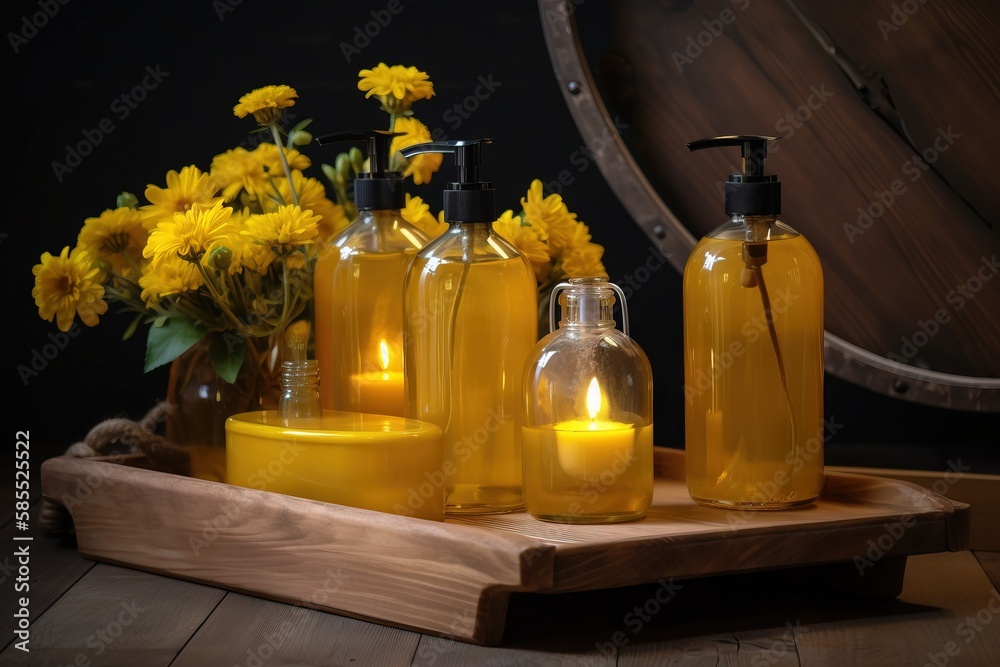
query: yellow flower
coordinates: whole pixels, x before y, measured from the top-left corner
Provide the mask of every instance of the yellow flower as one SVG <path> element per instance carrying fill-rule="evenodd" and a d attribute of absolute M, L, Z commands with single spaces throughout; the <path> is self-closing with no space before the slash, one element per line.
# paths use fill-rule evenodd
<path fill-rule="evenodd" d="M 393 131 L 407 134 L 393 138 L 390 149 L 390 154 L 412 145 L 429 142 L 432 138 L 429 129 L 418 120 L 412 117 L 400 117 L 395 120 Z M 409 160 L 403 173 L 404 177 L 412 176 L 414 184 L 419 185 L 430 182 L 432 174 L 436 173 L 440 167 L 444 156 L 439 153 L 426 153 L 417 155 Z"/>
<path fill-rule="evenodd" d="M 128 206 L 105 210 L 99 217 L 87 218 L 78 236 L 77 243 L 78 248 L 84 250 L 91 256 L 108 262 L 115 271 L 124 276 L 135 275 L 148 235 L 143 225 L 143 217 L 141 212 Z"/>
<path fill-rule="evenodd" d="M 520 216 L 514 216 L 512 210 L 507 210 L 493 224 L 493 228 L 497 233 L 517 247 L 527 258 L 531 264 L 539 284 L 543 283 L 548 277 L 551 270 L 551 262 L 547 245 L 540 240 L 536 231 L 529 225 L 523 225 Z"/>
<path fill-rule="evenodd" d="M 359 73 L 358 89 L 366 93 L 366 99 L 372 96 L 377 96 L 386 111 L 398 115 L 409 109 L 413 101 L 420 99 L 428 99 L 434 95 L 433 84 L 428 79 L 428 74 L 411 67 L 396 65 L 390 67 L 380 62 L 374 69 L 362 69 Z"/>
<path fill-rule="evenodd" d="M 197 264 L 180 258 L 176 256 L 165 256 L 160 262 L 147 265 L 147 269 L 139 279 L 139 284 L 142 288 L 141 297 L 145 303 L 155 305 L 164 297 L 185 292 L 193 292 L 205 283 Z"/>
<path fill-rule="evenodd" d="M 560 195 L 556 194 L 544 196 L 542 182 L 536 178 L 531 184 L 526 197 L 520 200 L 525 214 L 525 218 L 536 230 L 542 240 L 546 241 L 555 255 L 566 248 L 577 224 L 576 215 L 569 212 Z"/>
<path fill-rule="evenodd" d="M 183 167 L 179 173 L 173 169 L 166 174 L 167 187 L 163 188 L 150 184 L 145 191 L 145 197 L 151 204 L 142 207 L 145 228 L 149 230 L 154 229 L 159 223 L 173 221 L 174 214 L 187 212 L 195 204 L 209 207 L 222 199 L 216 196 L 218 187 L 210 175 L 192 165 Z"/>
<path fill-rule="evenodd" d="M 292 171 L 292 179 L 300 208 L 319 216 L 317 242 L 321 243 L 330 239 L 350 224 L 343 207 L 331 201 L 326 195 L 326 190 L 323 184 L 316 179 L 304 176 L 299 170 Z M 287 178 L 278 181 L 278 189 L 282 201 L 290 203 L 294 200 L 291 195 L 292 187 Z"/>
<path fill-rule="evenodd" d="M 97 279 L 100 272 L 94 264 L 93 257 L 84 249 L 76 248 L 71 252 L 67 245 L 57 258 L 45 251 L 41 256 L 41 263 L 33 267 L 32 272 L 36 278 L 32 293 L 41 318 L 51 322 L 55 317 L 59 329 L 65 333 L 71 328 L 76 314 L 88 326 L 95 326 L 99 320 L 98 316 L 106 312 L 108 306 L 104 299 L 104 287 Z"/>
<path fill-rule="evenodd" d="M 298 95 L 294 89 L 286 85 L 271 85 L 253 90 L 240 98 L 239 102 L 233 109 L 235 116 L 242 118 L 251 113 L 257 122 L 263 125 L 269 125 L 278 121 L 281 115 L 281 109 L 293 106 Z"/>
<path fill-rule="evenodd" d="M 449 225 L 444 221 L 434 217 L 429 211 L 429 206 L 419 197 L 405 193 L 405 207 L 399 211 L 405 220 L 425 233 L 431 239 L 438 237 L 448 229 Z"/>
<path fill-rule="evenodd" d="M 266 245 L 279 255 L 289 255 L 301 246 L 314 243 L 318 232 L 318 222 L 320 218 L 308 210 L 304 211 L 298 206 L 286 205 L 274 212 L 248 216 L 241 234 L 257 243 Z"/>
<path fill-rule="evenodd" d="M 607 272 L 601 260 L 605 249 L 597 244 L 586 242 L 586 243 L 569 248 L 562 257 L 561 268 L 566 278 L 601 277 L 607 279 Z"/>
<path fill-rule="evenodd" d="M 285 176 L 276 144 L 269 142 L 262 142 L 254 151 L 254 155 L 262 164 L 266 173 L 284 178 Z M 281 147 L 284 153 L 290 169 L 304 170 L 311 166 L 311 159 L 296 149 Z"/>
<path fill-rule="evenodd" d="M 151 234 L 142 255 L 152 259 L 155 265 L 166 257 L 176 256 L 191 262 L 197 262 L 213 242 L 230 234 L 233 230 L 233 225 L 230 219 L 233 209 L 225 206 L 219 200 L 210 209 L 196 204 L 189 211 L 175 214 L 172 221 L 159 223 L 157 227 Z"/>
<path fill-rule="evenodd" d="M 215 156 L 212 161 L 210 168 L 210 174 L 216 186 L 221 189 L 225 202 L 231 202 L 241 190 L 245 189 L 252 197 L 259 197 L 258 193 L 264 192 L 266 187 L 266 180 L 264 164 L 257 153 L 248 151 L 240 146 Z"/>

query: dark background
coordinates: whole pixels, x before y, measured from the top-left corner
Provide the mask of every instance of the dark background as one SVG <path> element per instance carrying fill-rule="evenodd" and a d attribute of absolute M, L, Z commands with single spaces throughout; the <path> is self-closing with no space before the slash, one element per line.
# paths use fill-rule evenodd
<path fill-rule="evenodd" d="M 242 94 L 266 84 L 288 84 L 299 92 L 294 121 L 313 117 L 313 133 L 384 126 L 388 117 L 356 88 L 358 71 L 380 63 L 412 65 L 429 73 L 437 95 L 415 106 L 416 117 L 452 138 L 494 137 L 485 172 L 496 184 L 500 209 L 515 208 L 533 178 L 549 183 L 568 168 L 576 179 L 562 191 L 569 208 L 590 226 L 595 241 L 606 246 L 605 263 L 613 282 L 632 274 L 654 250 L 590 161 L 578 161 L 584 144 L 559 89 L 544 40 L 541 17 L 535 2 L 352 2 L 225 0 L 172 3 L 106 3 L 41 1 L 8 3 L 4 8 L 4 130 L 13 147 L 5 173 L 13 205 L 0 224 L 6 396 L 15 396 L 7 428 L 30 431 L 33 443 L 57 454 L 102 420 L 116 415 L 140 419 L 166 391 L 166 368 L 143 374 L 144 334 L 120 341 L 130 317 L 109 310 L 94 329 L 81 326 L 39 373 L 23 380 L 20 371 L 59 331 L 39 318 L 31 296 L 33 267 L 42 252 L 73 246 L 83 220 L 115 206 L 115 195 L 126 190 L 141 196 L 148 183 L 163 185 L 166 172 L 193 163 L 206 170 L 213 156 L 249 140 L 255 123 L 232 115 L 232 108 Z M 885 397 L 827 376 L 825 413 L 841 427 L 828 445 L 827 464 L 942 469 L 958 457 L 975 472 L 1000 473 L 999 416 L 940 410 Z M 655 379 L 657 445 L 683 447 L 682 343 L 680 277 L 667 263 L 629 299 L 632 335 L 649 355 Z M 589 0 L 575 11 L 591 63 L 600 59 L 606 44 L 608 3 Z M 114 126 L 72 172 L 57 180 L 51 163 L 66 162 L 67 145 L 75 145 L 108 117 Z M 167 74 L 124 119 L 111 104 L 143 81 L 148 68 Z M 462 119 L 452 107 L 474 94 L 482 76 L 496 88 Z M 441 186 L 451 173 L 447 163 L 429 186 L 410 188 L 439 210 Z M 318 163 L 333 159 L 335 148 L 304 147 L 315 164 L 307 173 L 326 182 Z M 378 16 L 386 23 L 375 36 L 352 42 Z M 800 213 L 789 209 L 782 216 L 793 225 Z M 343 42 L 360 52 L 343 53 Z"/>

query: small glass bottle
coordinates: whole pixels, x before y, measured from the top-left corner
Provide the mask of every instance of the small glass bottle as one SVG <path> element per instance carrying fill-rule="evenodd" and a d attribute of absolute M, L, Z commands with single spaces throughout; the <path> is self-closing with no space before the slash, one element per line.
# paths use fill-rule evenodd
<path fill-rule="evenodd" d="M 300 320 L 289 327 L 284 336 L 284 358 L 281 377 L 281 393 L 278 406 L 278 417 L 286 422 L 290 426 L 294 425 L 291 420 L 318 419 L 323 416 L 319 388 L 319 365 L 317 360 L 307 358 L 309 335 L 309 324 L 304 320 Z"/>
<path fill-rule="evenodd" d="M 538 520 L 562 523 L 612 523 L 643 518 L 651 504 L 653 491 L 652 371 L 645 353 L 628 335 L 627 305 L 621 288 L 601 278 L 583 278 L 556 285 L 550 299 L 550 332 L 535 347 L 526 366 L 522 412 L 525 507 Z M 613 313 L 616 292 L 621 300 L 623 331 L 616 330 Z M 554 315 L 557 296 L 563 314 L 556 330 Z"/>

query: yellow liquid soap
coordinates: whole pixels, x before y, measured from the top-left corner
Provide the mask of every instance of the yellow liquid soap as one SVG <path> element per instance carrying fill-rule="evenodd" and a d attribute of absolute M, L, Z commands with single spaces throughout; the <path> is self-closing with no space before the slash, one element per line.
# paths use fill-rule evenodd
<path fill-rule="evenodd" d="M 823 483 L 823 282 L 820 260 L 805 238 L 778 221 L 768 231 L 766 262 L 760 268 L 764 279 L 785 377 L 782 381 L 759 286 L 744 286 L 740 278 L 744 270 L 743 235 L 734 227 L 702 239 L 692 253 L 684 272 L 685 426 L 687 482 L 692 499 L 702 504 L 730 508 L 781 509 L 810 503 L 820 495 Z"/>
<path fill-rule="evenodd" d="M 652 502 L 652 462 L 653 432 L 652 425 L 636 427 L 622 423 L 605 424 L 593 430 L 582 421 L 538 428 L 522 427 L 525 467 L 525 500 L 529 513 L 540 520 L 564 523 L 610 523 L 633 520 L 644 516 Z"/>
<path fill-rule="evenodd" d="M 404 415 L 403 350 L 403 315 L 402 288 L 405 276 L 416 249 L 391 253 L 362 252 L 351 254 L 342 260 L 340 249 L 335 247 L 317 262 L 315 277 L 315 300 L 316 356 L 320 363 L 320 391 L 322 406 L 327 409 L 400 416 Z"/>
<path fill-rule="evenodd" d="M 409 338 L 406 350 L 407 416 L 440 426 L 443 432 L 444 460 L 441 468 L 447 493 L 446 511 L 453 513 L 493 513 L 523 510 L 520 406 L 524 365 L 537 339 L 537 287 L 529 263 L 501 238 L 492 251 L 500 255 L 468 262 L 420 256 L 415 259 L 406 289 L 406 312 Z M 480 228 L 477 242 L 484 249 L 485 232 Z"/>

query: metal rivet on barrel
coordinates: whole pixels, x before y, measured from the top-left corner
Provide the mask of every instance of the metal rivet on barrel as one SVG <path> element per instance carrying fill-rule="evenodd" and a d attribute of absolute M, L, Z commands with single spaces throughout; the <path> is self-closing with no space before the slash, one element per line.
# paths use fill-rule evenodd
<path fill-rule="evenodd" d="M 568 90 L 571 94 L 576 95 L 581 91 L 581 87 L 578 81 L 569 81 L 567 85 Z"/>
<path fill-rule="evenodd" d="M 908 383 L 901 379 L 895 379 L 893 384 L 893 388 L 896 393 L 902 394 L 906 393 L 909 387 Z"/>
<path fill-rule="evenodd" d="M 659 239 L 665 238 L 666 234 L 665 228 L 661 225 L 656 225 L 653 230 L 654 235 Z"/>

